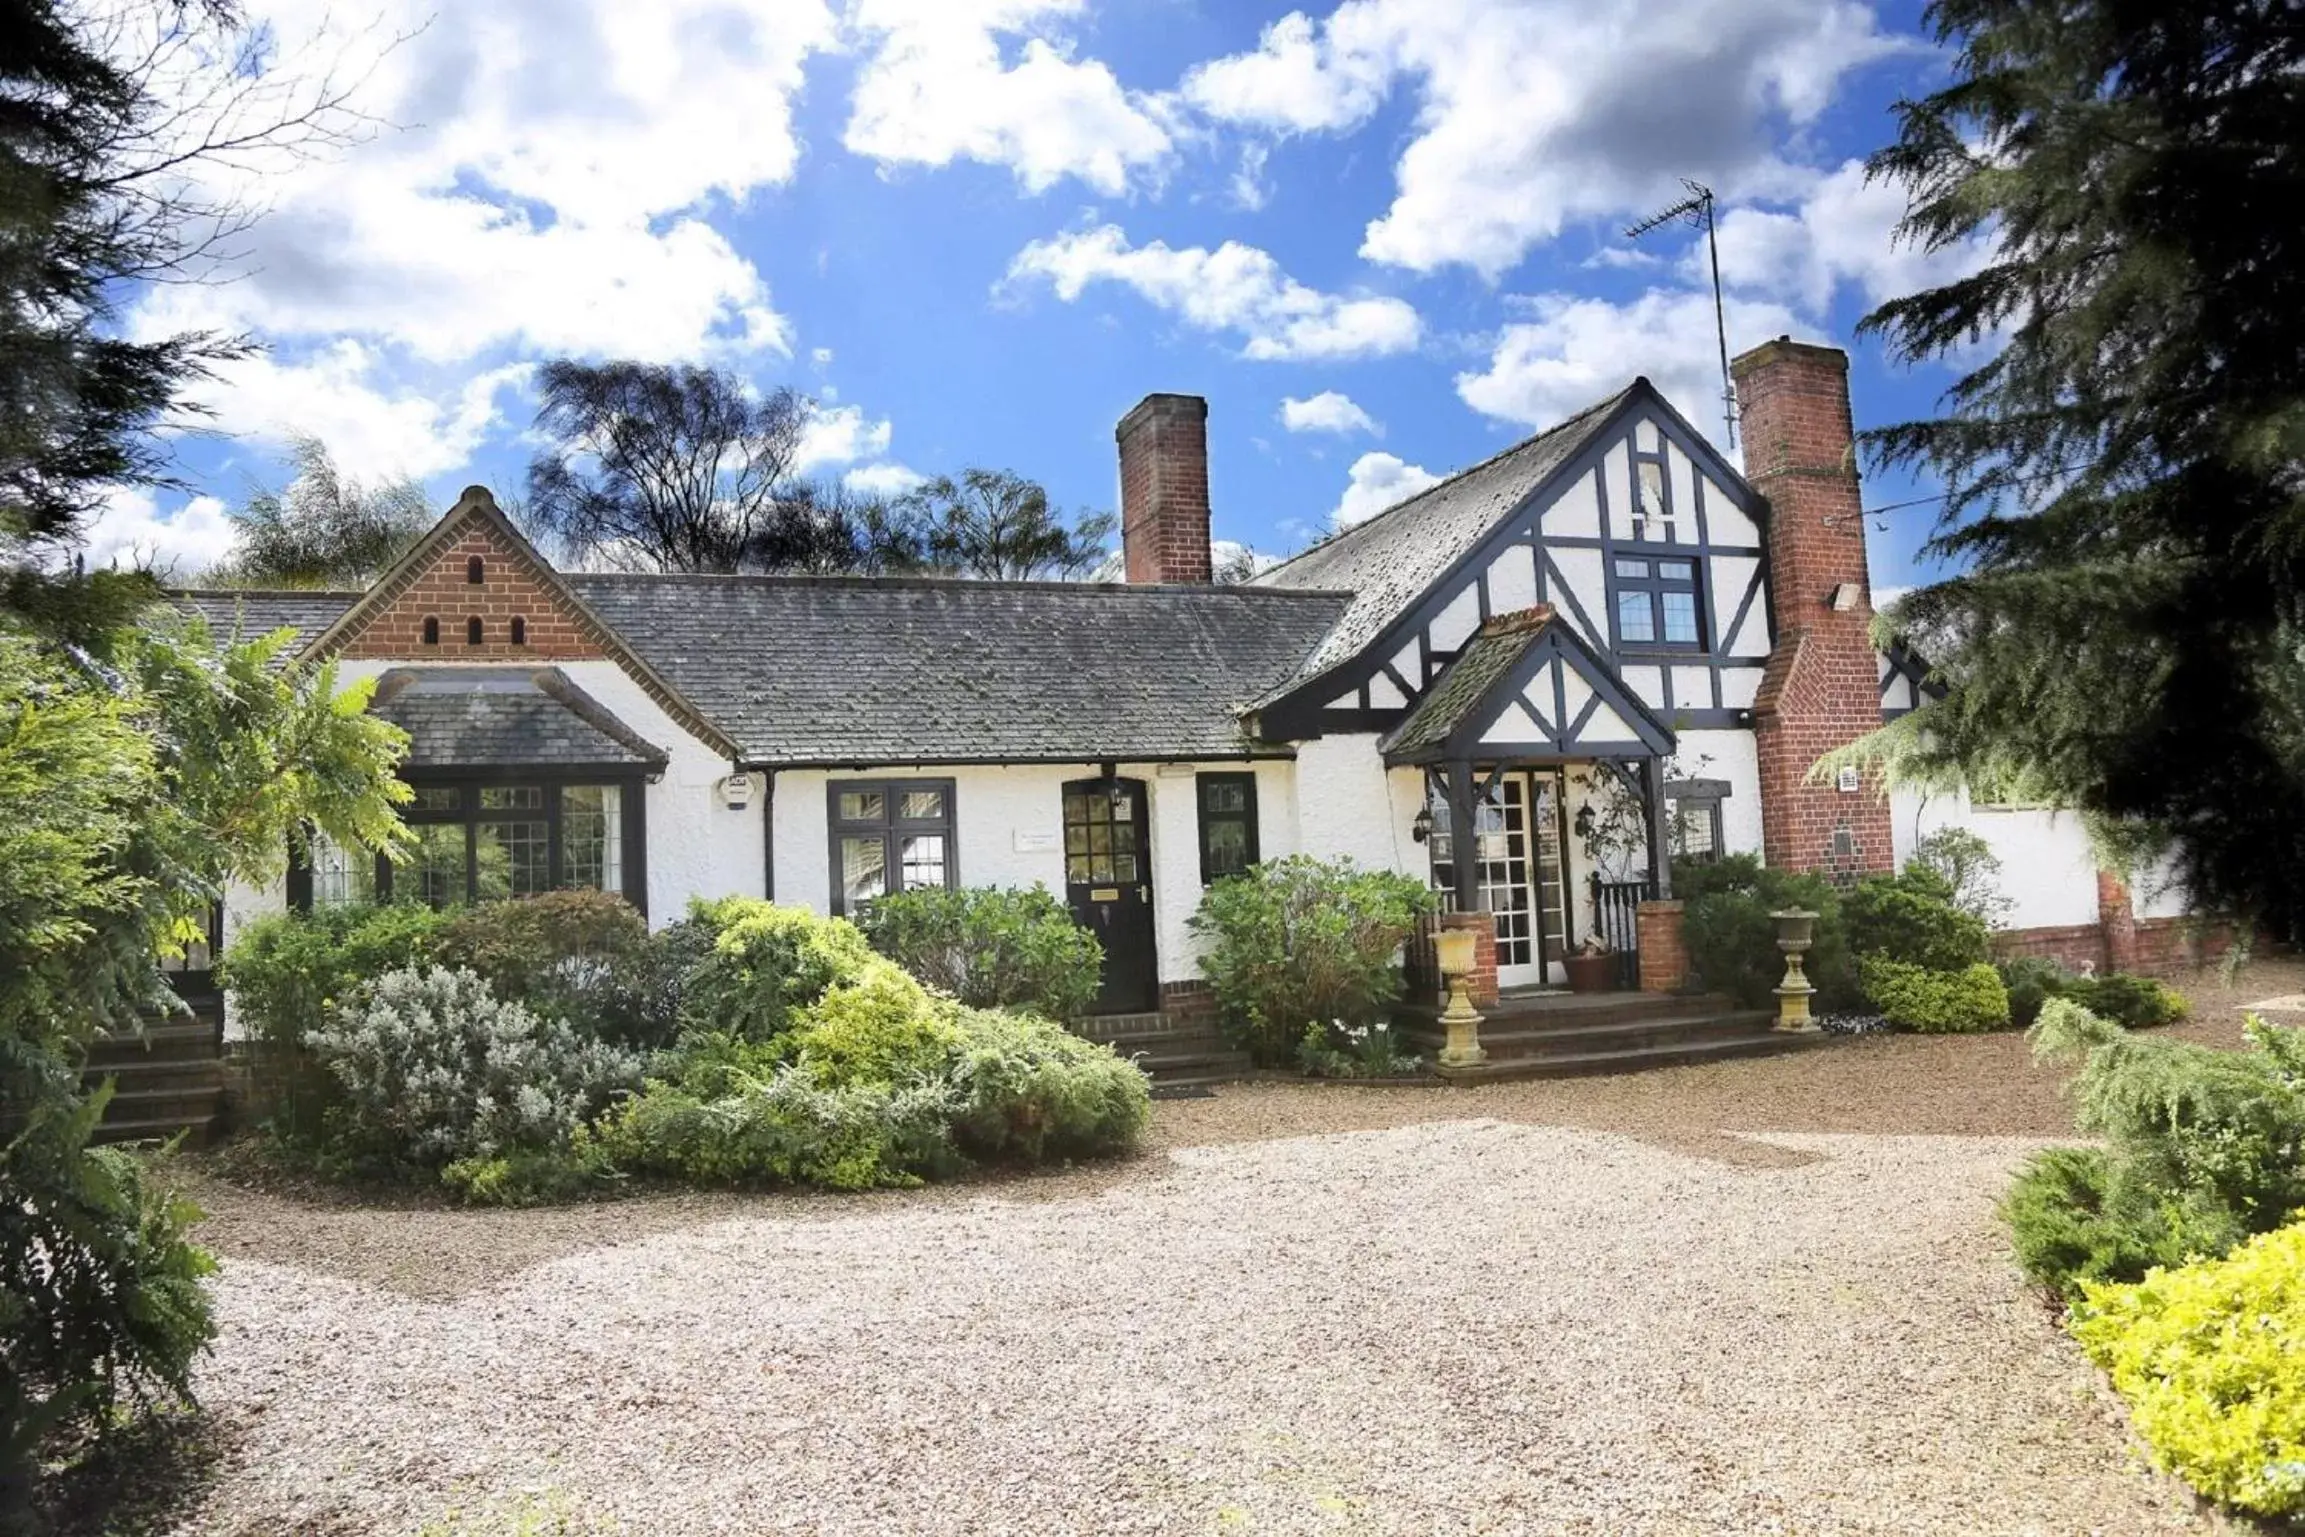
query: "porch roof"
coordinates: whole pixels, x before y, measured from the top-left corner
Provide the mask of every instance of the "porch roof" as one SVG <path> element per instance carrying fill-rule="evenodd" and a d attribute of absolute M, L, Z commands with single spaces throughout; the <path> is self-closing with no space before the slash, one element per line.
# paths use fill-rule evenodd
<path fill-rule="evenodd" d="M 1432 763 L 1453 757 L 1554 761 L 1670 756 L 1675 736 L 1549 606 L 1541 605 L 1489 619 L 1415 708 L 1380 744 L 1388 763 Z"/>
<path fill-rule="evenodd" d="M 665 767 L 668 756 L 554 668 L 397 668 L 380 675 L 371 712 L 400 726 L 412 739 L 406 766 L 420 769 L 621 767 L 655 774 Z"/>

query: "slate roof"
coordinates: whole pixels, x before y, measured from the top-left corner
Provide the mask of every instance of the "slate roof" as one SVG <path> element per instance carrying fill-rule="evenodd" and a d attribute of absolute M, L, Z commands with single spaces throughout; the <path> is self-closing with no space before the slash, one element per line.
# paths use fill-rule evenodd
<path fill-rule="evenodd" d="M 409 767 L 441 767 L 626 765 L 657 773 L 667 762 L 667 753 L 642 737 L 554 668 L 457 667 L 391 669 L 380 676 L 370 712 L 399 726 L 411 736 Z"/>
<path fill-rule="evenodd" d="M 1272 589 L 770 576 L 683 576 L 565 573 L 568 588 L 671 685 L 741 745 L 747 762 L 779 766 L 1026 761 L 1081 762 L 1239 756 L 1256 748 L 1242 733 L 1237 712 L 1290 677 L 1348 607 L 1344 593 Z"/>
<path fill-rule="evenodd" d="M 311 590 L 197 589 L 172 593 L 174 601 L 201 614 L 219 639 L 237 633 L 252 639 L 283 627 L 294 628 L 297 637 L 283 654 L 293 656 L 359 600 L 359 592 Z"/>
<path fill-rule="evenodd" d="M 1561 423 L 1439 483 L 1250 580 L 1252 586 L 1286 589 L 1328 589 L 1353 593 L 1353 601 L 1335 627 L 1304 660 L 1294 681 L 1309 678 L 1358 654 L 1543 481 L 1585 447 L 1628 395 L 1651 388 L 1643 378 Z"/>

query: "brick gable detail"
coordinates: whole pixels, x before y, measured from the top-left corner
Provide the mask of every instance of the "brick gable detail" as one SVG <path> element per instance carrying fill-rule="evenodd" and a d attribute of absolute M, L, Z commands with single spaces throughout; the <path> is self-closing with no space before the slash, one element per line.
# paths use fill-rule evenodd
<path fill-rule="evenodd" d="M 442 544 L 427 561 L 391 578 L 395 590 L 340 641 L 338 655 L 352 659 L 434 662 L 490 661 L 495 662 L 600 660 L 608 656 L 581 613 L 541 575 L 526 554 L 513 547 L 484 522 L 474 518 L 463 531 Z M 424 623 L 429 618 L 438 620 L 438 644 L 424 644 Z M 476 646 L 468 642 L 469 620 L 482 621 L 484 641 Z M 468 580 L 469 562 L 476 557 L 482 562 L 482 582 L 476 585 Z M 514 618 L 524 621 L 525 643 L 516 645 L 510 637 Z"/>

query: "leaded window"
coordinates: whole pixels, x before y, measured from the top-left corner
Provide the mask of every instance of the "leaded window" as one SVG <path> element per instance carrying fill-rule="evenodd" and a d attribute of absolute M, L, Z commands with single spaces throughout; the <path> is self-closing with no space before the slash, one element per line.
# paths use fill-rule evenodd
<path fill-rule="evenodd" d="M 344 850 L 316 831 L 293 878 L 303 884 L 301 901 L 320 906 L 372 901 L 413 900 L 437 907 L 534 895 L 569 886 L 615 892 L 644 906 L 638 838 L 639 783 L 568 783 L 525 777 L 419 784 L 402 812 L 414 844 L 401 864 Z"/>
<path fill-rule="evenodd" d="M 1612 561 L 1618 646 L 1699 647 L 1702 642 L 1697 566 L 1694 559 L 1618 555 Z"/>
<path fill-rule="evenodd" d="M 1254 773 L 1202 773 L 1196 777 L 1201 870 L 1203 885 L 1243 872 L 1259 860 L 1256 789 Z"/>
<path fill-rule="evenodd" d="M 836 914 L 852 914 L 891 890 L 956 886 L 952 780 L 896 780 L 892 781 L 838 781 L 829 786 L 831 847 L 835 881 L 831 903 Z"/>

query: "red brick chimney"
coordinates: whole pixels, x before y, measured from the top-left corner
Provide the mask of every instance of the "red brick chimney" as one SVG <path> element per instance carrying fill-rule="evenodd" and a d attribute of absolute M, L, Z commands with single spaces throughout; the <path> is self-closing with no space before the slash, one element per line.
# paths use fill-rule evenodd
<path fill-rule="evenodd" d="M 1731 364 L 1743 428 L 1746 477 L 1768 500 L 1767 545 L 1776 637 L 1754 708 L 1766 860 L 1772 866 L 1844 876 L 1894 870 L 1890 812 L 1873 773 L 1849 788 L 1842 781 L 1811 783 L 1808 771 L 1820 756 L 1880 726 L 1878 662 L 1869 634 L 1872 611 L 1845 352 L 1779 337 L 1740 356 Z"/>
<path fill-rule="evenodd" d="M 1173 394 L 1149 394 L 1121 420 L 1115 432 L 1119 448 L 1123 545 L 1126 580 L 1131 583 L 1209 583 L 1212 579 L 1206 444 L 1207 403 L 1202 397 Z"/>

